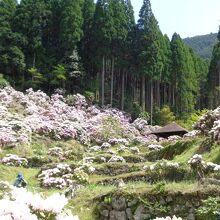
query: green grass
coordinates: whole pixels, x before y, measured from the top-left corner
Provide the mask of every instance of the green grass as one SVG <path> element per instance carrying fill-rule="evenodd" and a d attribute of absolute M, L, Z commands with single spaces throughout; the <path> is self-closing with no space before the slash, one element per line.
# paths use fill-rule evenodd
<path fill-rule="evenodd" d="M 129 169 L 129 171 L 116 176 L 100 175 L 90 175 L 90 184 L 77 191 L 76 196 L 70 200 L 68 205 L 76 216 L 77 214 L 81 220 L 89 220 L 96 219 L 94 211 L 98 202 L 97 198 L 103 195 L 108 194 L 117 190 L 115 186 L 111 185 L 104 186 L 96 184 L 97 182 L 114 179 L 125 179 L 131 176 L 144 175 L 145 173 L 142 169 L 144 165 L 148 164 L 149 165 L 156 162 L 145 161 L 147 162 L 131 163 L 126 163 Z M 38 135 L 34 135 L 30 146 L 20 146 L 14 149 L 9 149 L 3 150 L 0 154 L 0 160 L 6 153 L 13 153 L 22 156 L 29 156 L 38 155 L 48 157 L 47 152 L 49 147 L 60 147 L 64 149 L 73 149 L 73 153 L 76 159 L 63 161 L 61 163 L 74 163 L 81 160 L 83 155 L 85 152 L 85 147 L 84 147 L 76 141 L 72 140 L 68 141 L 56 141 L 49 138 Z M 154 189 L 159 189 L 160 184 L 164 185 L 164 190 L 168 192 L 177 192 L 188 193 L 216 188 L 213 186 L 206 186 L 198 189 L 197 181 L 192 181 L 170 182 L 161 182 L 154 184 L 147 183 L 142 181 L 134 182 L 128 182 L 122 190 L 129 194 L 137 195 L 137 193 L 142 194 L 150 192 Z M 37 178 L 37 175 L 41 168 L 30 168 L 5 166 L 0 164 L 0 179 L 7 181 L 12 184 L 15 180 L 17 173 L 22 172 L 28 183 L 28 190 L 35 192 L 41 192 L 47 195 L 56 192 L 63 192 L 60 190 L 42 188 Z M 175 156 L 171 160 L 180 163 L 187 167 L 188 167 L 188 161 L 192 156 L 198 152 L 205 138 L 200 138 L 189 142 L 189 146 L 183 146 L 185 149 L 176 149 L 177 145 L 167 145 L 164 149 L 172 152 L 164 152 Z M 219 145 L 215 144 L 210 149 L 206 149 L 202 152 L 204 160 L 220 164 L 220 156 Z M 119 169 L 126 164 L 124 163 L 120 163 L 110 164 L 103 163 L 99 164 L 94 164 L 94 167 L 102 169 Z M 137 157 L 149 151 L 145 146 L 139 146 L 141 153 L 138 155 L 133 155 L 130 151 L 120 154 L 123 156 Z M 103 154 L 108 155 L 104 152 L 97 152 L 90 155 L 97 157 Z M 114 151 L 116 152 L 117 147 L 113 147 Z"/>
<path fill-rule="evenodd" d="M 5 166 L 0 164 L 0 171 L 1 169 L 0 175 L 0 179 L 6 181 L 7 181 L 11 184 L 13 184 L 15 180 L 18 173 L 21 172 L 24 176 L 28 183 L 28 187 L 29 189 L 33 189 L 36 188 L 36 189 L 40 188 L 39 183 L 39 182 L 36 177 L 39 171 L 39 169 L 27 168 L 21 167 L 17 167 Z"/>
<path fill-rule="evenodd" d="M 77 193 L 76 197 L 71 200 L 70 199 L 69 205 L 74 214 L 79 216 L 80 219 L 85 220 L 89 220 L 96 219 L 95 215 L 94 210 L 97 204 L 96 198 L 102 195 L 107 194 L 111 192 L 116 189 L 114 186 L 100 186 L 92 184 L 91 184 L 82 189 L 80 189 Z"/>

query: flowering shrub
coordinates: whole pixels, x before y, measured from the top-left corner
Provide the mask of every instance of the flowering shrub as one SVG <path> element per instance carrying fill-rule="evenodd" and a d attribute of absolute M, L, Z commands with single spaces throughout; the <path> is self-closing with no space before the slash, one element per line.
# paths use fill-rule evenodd
<path fill-rule="evenodd" d="M 213 172 L 217 171 L 220 171 L 220 165 L 210 162 L 207 162 L 206 166 L 207 170 L 212 172 L 215 171 Z"/>
<path fill-rule="evenodd" d="M 130 116 L 119 110 L 112 108 L 100 108 L 96 106 L 89 106 L 86 101 L 85 97 L 79 94 L 71 96 L 72 100 L 71 103 L 60 94 L 55 94 L 50 97 L 41 91 L 34 92 L 32 89 L 28 89 L 25 94 L 17 91 L 10 87 L 5 88 L 0 90 L 0 147 L 22 143 L 28 144 L 31 140 L 32 133 L 39 133 L 55 139 L 68 139 L 73 138 L 78 140 L 84 144 L 88 144 L 92 141 L 100 145 L 105 142 L 107 142 L 112 145 L 117 144 L 127 145 L 131 142 L 136 139 L 140 140 L 144 143 L 154 140 L 156 140 L 156 136 L 148 133 L 158 128 L 157 126 L 150 126 L 142 119 L 138 119 L 132 123 L 130 123 Z"/>
<path fill-rule="evenodd" d="M 212 135 L 215 139 L 215 140 L 219 142 L 220 140 L 220 107 L 219 107 L 212 111 L 209 111 L 203 115 L 200 119 L 195 125 L 195 129 L 200 130 L 202 133 L 207 134 L 212 134 Z"/>
<path fill-rule="evenodd" d="M 135 154 L 138 153 L 140 153 L 140 151 L 138 147 L 133 147 L 129 148 L 130 151 Z"/>
<path fill-rule="evenodd" d="M 108 143 L 106 142 L 102 144 L 100 148 L 102 150 L 108 149 L 112 146 Z"/>
<path fill-rule="evenodd" d="M 126 162 L 124 158 L 120 156 L 116 155 L 113 155 L 109 160 L 108 162 L 110 163 L 111 162 Z"/>
<path fill-rule="evenodd" d="M 148 148 L 151 150 L 159 150 L 165 148 L 161 145 L 155 144 L 152 144 L 148 145 Z"/>
<path fill-rule="evenodd" d="M 193 138 L 201 134 L 201 131 L 197 130 L 193 130 L 187 133 L 182 137 L 186 138 Z"/>
<path fill-rule="evenodd" d="M 38 176 L 38 177 L 41 181 L 42 186 L 47 187 L 53 187 L 61 189 L 66 187 L 70 185 L 73 181 L 73 176 L 72 171 L 69 165 L 65 164 L 59 164 L 54 167 L 54 168 L 43 170 Z"/>
<path fill-rule="evenodd" d="M 177 169 L 181 166 L 176 162 L 172 162 L 164 160 L 161 161 L 163 162 L 158 162 L 151 165 L 147 165 L 142 168 L 145 170 L 149 170 L 154 171 L 161 170 L 165 169 L 164 170 L 169 168 L 173 168 Z"/>
<path fill-rule="evenodd" d="M 28 164 L 28 160 L 26 158 L 22 158 L 16 155 L 12 154 L 7 154 L 4 158 L 3 156 L 2 163 L 8 166 L 27 166 Z"/>
<path fill-rule="evenodd" d="M 1 200 L 4 196 L 8 196 L 9 190 L 10 192 L 11 187 L 7 181 L 0 181 L 0 198 Z"/>
<path fill-rule="evenodd" d="M 202 155 L 196 154 L 188 161 L 188 162 L 193 170 L 202 170 L 199 172 L 216 172 L 220 171 L 220 165 L 210 162 L 207 162 L 207 163 L 202 159 Z"/>
<path fill-rule="evenodd" d="M 16 220 L 35 220 L 39 219 L 46 220 L 50 219 L 63 220 L 76 220 L 80 219 L 76 216 L 73 216 L 70 210 L 65 210 L 64 207 L 68 202 L 64 195 L 56 194 L 51 195 L 50 197 L 44 198 L 41 195 L 32 193 L 23 188 L 12 188 L 10 193 L 10 197 L 4 198 L 0 200 L 0 219 L 9 220 L 15 219 Z"/>
<path fill-rule="evenodd" d="M 170 216 L 164 217 L 158 217 L 153 220 L 182 220 L 182 218 L 180 217 L 176 217 L 175 215 L 172 217 L 168 217 Z"/>
<path fill-rule="evenodd" d="M 63 149 L 59 147 L 53 147 L 55 148 L 50 148 L 48 151 L 48 155 L 60 157 L 58 158 L 62 158 L 64 154 Z"/>
<path fill-rule="evenodd" d="M 202 155 L 196 154 L 188 161 L 188 164 L 190 164 L 191 168 L 194 169 L 200 168 L 204 170 L 206 168 L 206 164 L 205 163 L 202 159 Z"/>
<path fill-rule="evenodd" d="M 75 168 L 77 169 L 74 169 L 74 174 L 73 176 L 76 181 L 82 184 L 87 183 L 89 179 L 88 173 L 87 175 L 82 169 Z"/>
<path fill-rule="evenodd" d="M 129 149 L 124 145 L 120 145 L 117 150 L 119 151 L 117 152 L 123 152 L 127 149 Z"/>
<path fill-rule="evenodd" d="M 122 144 L 126 146 L 130 143 L 129 142 L 127 139 L 123 138 L 112 138 L 108 140 L 108 143 L 112 144 L 110 145 Z"/>
<path fill-rule="evenodd" d="M 168 141 L 175 141 L 183 139 L 179 136 L 177 135 L 173 135 L 168 137 Z"/>

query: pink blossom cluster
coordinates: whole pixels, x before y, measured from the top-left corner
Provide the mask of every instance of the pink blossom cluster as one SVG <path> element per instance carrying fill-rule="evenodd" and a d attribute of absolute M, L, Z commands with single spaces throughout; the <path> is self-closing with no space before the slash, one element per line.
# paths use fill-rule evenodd
<path fill-rule="evenodd" d="M 199 121 L 195 124 L 195 128 L 201 131 L 202 133 L 207 134 L 212 134 L 216 141 L 220 142 L 220 107 L 219 107 L 212 111 L 209 111 L 202 116 Z"/>
<path fill-rule="evenodd" d="M 10 87 L 0 90 L 0 145 L 3 146 L 8 144 L 25 143 L 30 143 L 32 132 L 50 136 L 50 137 L 57 139 L 66 139 L 73 138 L 78 140 L 85 144 L 89 144 L 91 140 L 101 145 L 105 141 L 110 141 L 110 144 L 118 142 L 114 138 L 119 139 L 118 143 L 121 142 L 126 145 L 128 140 L 131 141 L 138 139 L 144 142 L 156 140 L 155 136 L 149 135 L 149 132 L 156 129 L 158 127 L 149 126 L 145 120 L 137 119 L 133 124 L 129 115 L 117 109 L 108 107 L 100 108 L 96 106 L 89 106 L 86 101 L 85 97 L 79 94 L 73 95 L 73 104 L 69 106 L 66 98 L 59 94 L 55 94 L 50 97 L 41 91 L 33 91 L 32 89 L 28 89 L 25 94 L 17 91 Z M 106 119 L 110 120 L 111 127 L 108 129 L 108 123 L 103 123 Z"/>
<path fill-rule="evenodd" d="M 25 158 L 20 157 L 17 155 L 11 154 L 7 154 L 4 158 L 3 156 L 2 162 L 4 165 L 11 166 L 27 166 L 28 164 L 28 160 Z"/>
<path fill-rule="evenodd" d="M 55 217 L 52 219 L 61 220 L 79 220 L 78 216 L 73 216 L 70 210 L 65 210 L 64 207 L 68 204 L 68 199 L 63 195 L 57 193 L 50 196 L 51 197 L 44 198 L 39 194 L 34 194 L 30 192 L 23 188 L 12 188 L 10 195 L 12 196 L 8 197 L 8 196 L 0 200 L 0 219 L 9 220 L 34 220 L 41 219 L 45 220 L 51 217 Z"/>

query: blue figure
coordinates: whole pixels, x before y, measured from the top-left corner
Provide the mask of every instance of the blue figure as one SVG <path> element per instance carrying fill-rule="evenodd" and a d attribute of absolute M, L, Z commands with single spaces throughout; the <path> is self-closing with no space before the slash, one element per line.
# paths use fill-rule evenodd
<path fill-rule="evenodd" d="M 25 188 L 27 186 L 27 182 L 25 181 L 23 176 L 22 173 L 18 173 L 18 174 L 15 181 L 13 185 L 16 187 L 21 188 L 21 187 Z"/>

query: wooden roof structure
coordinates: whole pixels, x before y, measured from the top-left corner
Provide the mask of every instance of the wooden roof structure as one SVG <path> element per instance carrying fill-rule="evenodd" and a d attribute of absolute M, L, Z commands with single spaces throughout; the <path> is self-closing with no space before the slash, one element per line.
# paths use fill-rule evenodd
<path fill-rule="evenodd" d="M 168 138 L 170 136 L 175 135 L 182 136 L 187 133 L 188 133 L 188 131 L 179 125 L 174 122 L 171 123 L 159 129 L 152 132 L 150 133 L 153 134 L 154 134 L 158 136 L 159 137 Z"/>

